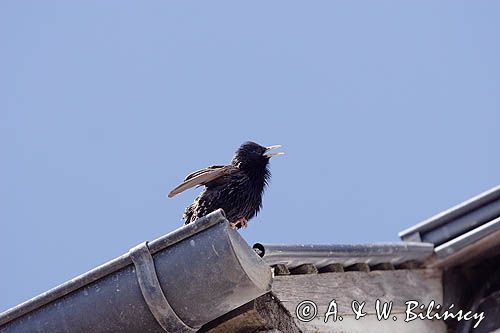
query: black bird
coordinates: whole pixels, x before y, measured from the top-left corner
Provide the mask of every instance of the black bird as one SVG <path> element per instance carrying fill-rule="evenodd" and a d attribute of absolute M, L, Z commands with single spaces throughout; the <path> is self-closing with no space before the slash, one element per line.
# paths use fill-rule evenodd
<path fill-rule="evenodd" d="M 229 165 L 214 165 L 190 174 L 176 187 L 167 195 L 170 198 L 194 186 L 204 185 L 205 189 L 198 196 L 193 203 L 186 208 L 183 217 L 186 225 L 220 208 L 224 210 L 226 217 L 233 228 L 246 227 L 248 221 L 257 214 L 262 207 L 262 196 L 264 189 L 267 185 L 271 175 L 268 166 L 270 157 L 283 154 L 282 152 L 274 153 L 267 153 L 271 150 L 282 146 L 278 145 L 266 147 L 261 146 L 253 142 L 246 142 L 239 147 Z"/>

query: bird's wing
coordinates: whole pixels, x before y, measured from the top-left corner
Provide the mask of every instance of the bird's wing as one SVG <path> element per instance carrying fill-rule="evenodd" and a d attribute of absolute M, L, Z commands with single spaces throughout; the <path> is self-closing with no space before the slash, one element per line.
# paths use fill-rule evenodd
<path fill-rule="evenodd" d="M 192 187 L 199 185 L 204 185 L 222 176 L 230 173 L 234 171 L 235 167 L 231 165 L 222 166 L 220 165 L 213 165 L 215 166 L 210 166 L 204 169 L 199 170 L 190 174 L 186 177 L 182 183 L 177 186 L 171 191 L 169 192 L 168 197 L 170 198 Z"/>
<path fill-rule="evenodd" d="M 184 180 L 185 181 L 189 180 L 199 175 L 216 170 L 220 169 L 226 166 L 222 165 L 214 165 L 207 167 L 207 168 L 196 171 L 186 176 Z"/>

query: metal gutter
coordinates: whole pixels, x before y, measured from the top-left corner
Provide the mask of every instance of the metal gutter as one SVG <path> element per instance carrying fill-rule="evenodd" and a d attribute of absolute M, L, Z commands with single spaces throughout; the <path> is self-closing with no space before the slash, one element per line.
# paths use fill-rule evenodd
<path fill-rule="evenodd" d="M 264 244 L 258 243 L 253 246 L 254 250 L 259 254 L 266 263 L 272 266 L 279 264 L 285 265 L 289 268 L 294 268 L 304 264 L 312 264 L 319 268 L 332 264 L 341 264 L 344 266 L 348 266 L 359 263 L 365 263 L 369 265 L 374 265 L 382 263 L 391 263 L 395 265 L 410 261 L 422 262 L 433 254 L 433 244 L 424 243 L 397 242 L 399 243 L 389 243 L 354 245 L 350 244 L 344 245 L 284 245 Z"/>
<path fill-rule="evenodd" d="M 270 269 L 254 252 L 236 231 L 231 229 L 221 209 L 153 241 L 133 248 L 130 252 L 115 259 L 30 300 L 0 314 L 0 333 L 21 332 L 54 332 L 192 332 L 208 322 L 270 291 L 272 278 Z"/>

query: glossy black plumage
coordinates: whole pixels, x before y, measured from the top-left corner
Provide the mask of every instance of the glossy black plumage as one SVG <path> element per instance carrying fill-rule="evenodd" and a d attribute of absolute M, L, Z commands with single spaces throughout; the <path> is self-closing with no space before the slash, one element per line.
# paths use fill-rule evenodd
<path fill-rule="evenodd" d="M 277 148 L 279 146 L 264 147 L 252 142 L 246 142 L 240 146 L 229 165 L 215 165 L 192 173 L 186 177 L 184 181 L 169 193 L 169 198 L 191 187 L 204 185 L 205 189 L 200 193 L 193 203 L 186 208 L 183 217 L 187 224 L 220 208 L 224 210 L 227 219 L 234 225 L 239 228 L 258 213 L 262 206 L 262 196 L 270 178 L 269 163 L 269 157 L 283 153 L 265 154 L 271 149 Z"/>

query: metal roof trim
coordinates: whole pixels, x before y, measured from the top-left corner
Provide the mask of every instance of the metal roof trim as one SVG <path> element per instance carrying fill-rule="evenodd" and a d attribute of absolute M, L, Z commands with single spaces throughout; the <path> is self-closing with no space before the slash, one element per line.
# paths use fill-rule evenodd
<path fill-rule="evenodd" d="M 436 228 L 449 222 L 471 211 L 475 210 L 496 200 L 500 199 L 500 185 L 499 185 L 455 206 L 437 214 L 411 227 L 399 232 L 399 237 L 404 240 L 406 239 L 413 240 L 415 239 L 413 235 L 417 233 L 425 232 Z"/>
<path fill-rule="evenodd" d="M 401 264 L 402 262 L 413 261 L 422 262 L 433 254 L 434 244 L 415 242 L 398 242 L 396 243 L 362 244 L 326 245 L 286 245 L 266 244 L 256 243 L 253 247 L 266 263 L 270 265 L 284 264 L 290 268 L 294 268 L 303 264 L 313 264 L 320 268 L 332 263 L 338 263 L 347 266 L 357 263 L 364 263 L 372 265 L 383 263 Z"/>
<path fill-rule="evenodd" d="M 436 247 L 435 250 L 436 255 L 439 259 L 443 259 L 449 256 L 454 254 L 471 244 L 476 242 L 485 237 L 499 230 L 500 230 L 500 217 L 499 217 L 474 229 L 451 240 Z"/>

